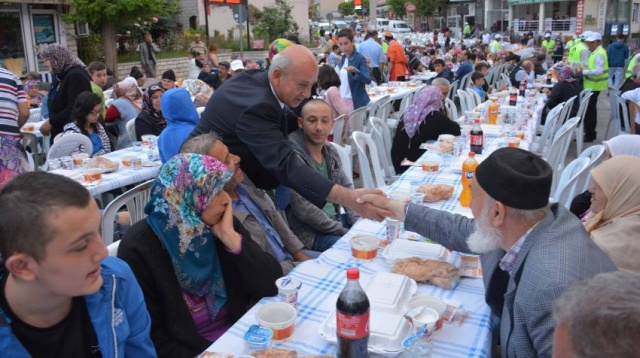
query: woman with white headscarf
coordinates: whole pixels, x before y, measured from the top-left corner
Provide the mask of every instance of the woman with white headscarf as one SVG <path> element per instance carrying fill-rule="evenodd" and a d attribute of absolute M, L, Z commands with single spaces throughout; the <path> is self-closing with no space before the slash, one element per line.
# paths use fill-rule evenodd
<path fill-rule="evenodd" d="M 142 94 L 135 79 L 129 77 L 115 84 L 113 94 L 115 98 L 112 104 L 107 110 L 105 120 L 107 122 L 115 122 L 118 129 L 118 136 L 116 149 L 121 149 L 130 146 L 133 139 L 129 137 L 126 128 L 127 122 L 136 118 L 142 110 Z"/>
<path fill-rule="evenodd" d="M 418 93 L 414 102 L 404 112 L 402 121 L 399 124 L 394 137 L 391 150 L 391 157 L 396 173 L 403 173 L 407 168 L 400 165 L 404 158 L 413 161 L 417 160 L 425 151 L 419 148 L 419 145 L 429 140 L 437 140 L 440 134 L 451 134 L 457 136 L 461 134 L 459 124 L 449 119 L 444 112 L 443 97 L 439 88 L 435 86 L 427 86 Z"/>
<path fill-rule="evenodd" d="M 83 91 L 91 91 L 91 79 L 83 62 L 60 44 L 55 43 L 49 45 L 42 51 L 41 56 L 50 73 L 52 74 L 53 80 L 48 95 L 47 104 L 49 120 L 40 127 L 40 132 L 44 135 L 51 134 L 51 143 L 53 143 L 55 136 L 62 132 L 65 125 L 73 120 L 71 114 L 76 99 Z"/>

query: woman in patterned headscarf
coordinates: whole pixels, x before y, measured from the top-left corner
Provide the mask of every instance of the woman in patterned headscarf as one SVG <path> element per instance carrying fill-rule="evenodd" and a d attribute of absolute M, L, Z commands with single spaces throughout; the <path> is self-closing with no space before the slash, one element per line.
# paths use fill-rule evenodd
<path fill-rule="evenodd" d="M 141 285 L 152 322 L 151 336 L 159 357 L 186 357 L 198 355 L 220 336 L 260 298 L 277 294 L 274 281 L 282 275 L 282 270 L 276 259 L 263 251 L 246 235 L 239 234 L 234 227 L 231 199 L 222 189 L 234 174 L 213 157 L 196 154 L 177 154 L 163 166 L 151 189 L 151 198 L 145 209 L 147 219 L 135 224 L 128 230 L 119 247 L 118 256 L 129 264 Z"/>
<path fill-rule="evenodd" d="M 577 96 L 569 116 L 570 119 L 576 115 L 580 105 L 579 100 L 579 95 L 583 88 L 581 82 L 576 79 L 571 67 L 562 64 L 558 64 L 553 67 L 558 81 L 551 90 L 547 89 L 542 90 L 549 96 L 541 122 L 543 125 L 546 121 L 546 117 L 549 111 L 559 104 L 566 101 L 572 97 Z"/>
<path fill-rule="evenodd" d="M 121 149 L 130 146 L 133 139 L 129 137 L 126 128 L 127 122 L 136 118 L 142 110 L 142 95 L 135 79 L 129 77 L 114 85 L 114 90 L 113 94 L 115 99 L 110 107 L 106 110 L 105 122 L 116 122 L 118 133 L 118 137 L 116 149 Z"/>
<path fill-rule="evenodd" d="M 142 110 L 136 119 L 135 128 L 137 140 L 140 141 L 142 135 L 154 135 L 159 136 L 162 131 L 166 126 L 166 121 L 161 112 L 161 97 L 165 89 L 157 85 L 151 85 L 145 92 L 143 96 L 143 108 Z"/>
<path fill-rule="evenodd" d="M 60 44 L 55 43 L 49 45 L 42 51 L 41 56 L 50 73 L 52 74 L 53 79 L 48 96 L 48 104 L 49 120 L 40 127 L 40 131 L 45 135 L 50 134 L 52 144 L 56 135 L 62 132 L 65 125 L 72 121 L 71 114 L 75 101 L 79 94 L 85 91 L 91 91 L 91 79 L 83 62 Z"/>
<path fill-rule="evenodd" d="M 428 86 L 419 91 L 414 102 L 405 110 L 402 121 L 399 124 L 394 137 L 391 150 L 392 163 L 397 173 L 403 173 L 407 168 L 400 165 L 404 158 L 413 161 L 417 160 L 425 151 L 419 148 L 422 143 L 431 140 L 437 140 L 440 134 L 445 134 L 460 135 L 460 125 L 447 117 L 444 111 L 442 91 L 436 86 Z"/>

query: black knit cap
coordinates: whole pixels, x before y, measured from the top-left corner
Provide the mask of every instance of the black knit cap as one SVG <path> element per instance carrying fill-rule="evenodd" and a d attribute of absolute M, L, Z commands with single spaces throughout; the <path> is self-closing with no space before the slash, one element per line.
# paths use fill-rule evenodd
<path fill-rule="evenodd" d="M 509 147 L 496 150 L 477 167 L 475 177 L 481 188 L 491 197 L 509 207 L 517 209 L 530 210 L 542 208 L 548 204 L 552 181 L 553 172 L 548 163 L 540 157 L 528 151 L 522 149 Z"/>
<path fill-rule="evenodd" d="M 162 79 L 167 79 L 175 82 L 176 80 L 176 76 L 173 70 L 171 69 L 164 71 L 162 75 Z"/>

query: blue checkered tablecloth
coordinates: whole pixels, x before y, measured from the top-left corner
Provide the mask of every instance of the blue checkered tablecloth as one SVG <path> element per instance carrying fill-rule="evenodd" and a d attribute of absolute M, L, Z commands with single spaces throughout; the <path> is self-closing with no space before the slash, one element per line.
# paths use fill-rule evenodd
<path fill-rule="evenodd" d="M 346 282 L 346 268 L 359 267 L 361 274 L 360 282 L 364 287 L 376 272 L 390 272 L 392 266 L 382 256 L 382 248 L 374 260 L 364 261 L 353 259 L 348 239 L 356 235 L 368 234 L 384 238 L 386 229 L 384 224 L 368 220 L 361 220 L 330 249 L 324 252 L 319 258 L 300 264 L 289 274 L 302 282 L 297 305 L 298 314 L 293 335 L 284 341 L 274 343 L 274 347 L 296 350 L 301 354 L 310 355 L 315 354 L 336 355 L 337 345 L 327 341 L 320 336 L 319 329 L 324 320 L 334 311 L 338 296 Z M 428 284 L 418 284 L 417 294 L 424 294 L 460 302 L 462 310 L 468 311 L 469 315 L 463 322 L 445 322 L 444 327 L 433 336 L 433 357 L 461 358 L 466 357 L 490 357 L 493 331 L 497 325 L 492 319 L 484 298 L 485 289 L 481 279 L 462 278 L 455 288 L 447 290 Z M 425 173 L 421 167 L 410 167 L 396 182 L 384 189 L 388 193 L 395 191 L 409 192 L 412 186 L 426 183 L 454 185 L 455 189 L 452 199 L 426 204 L 430 207 L 472 217 L 471 209 L 460 207 L 458 198 L 461 191 L 461 163 L 467 157 L 450 158 L 449 165 L 442 165 L 438 173 Z M 231 328 L 206 350 L 237 355 L 251 353 L 242 338 L 251 325 L 258 324 L 255 314 L 264 304 L 277 301 L 277 296 L 263 299 L 251 309 Z M 485 155 L 505 144 L 503 136 L 486 135 Z M 527 149 L 535 129 L 535 122 L 526 127 L 527 139 L 521 143 L 521 148 Z M 418 161 L 441 156 L 428 150 Z M 421 239 L 418 234 L 405 232 L 400 239 L 411 237 Z M 537 115 L 541 112 L 541 107 L 536 109 Z M 491 132 L 498 133 L 503 131 L 495 129 Z"/>

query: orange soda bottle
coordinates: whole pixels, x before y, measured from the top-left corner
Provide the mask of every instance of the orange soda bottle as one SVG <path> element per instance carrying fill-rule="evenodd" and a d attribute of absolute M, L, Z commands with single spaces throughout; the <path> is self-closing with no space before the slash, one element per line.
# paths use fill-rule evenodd
<path fill-rule="evenodd" d="M 471 187 L 471 180 L 474 178 L 476 169 L 478 165 L 478 163 L 475 158 L 475 152 L 469 152 L 469 157 L 463 162 L 462 169 L 462 176 L 461 180 L 463 188 L 462 192 L 459 198 L 461 207 L 470 207 L 472 199 Z"/>
<path fill-rule="evenodd" d="M 488 105 L 488 123 L 491 124 L 495 125 L 497 122 L 499 111 L 500 106 L 497 101 L 497 98 L 493 97 L 492 96 L 491 101 Z"/>

